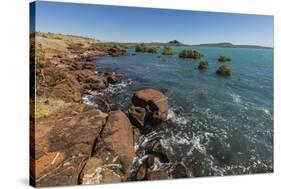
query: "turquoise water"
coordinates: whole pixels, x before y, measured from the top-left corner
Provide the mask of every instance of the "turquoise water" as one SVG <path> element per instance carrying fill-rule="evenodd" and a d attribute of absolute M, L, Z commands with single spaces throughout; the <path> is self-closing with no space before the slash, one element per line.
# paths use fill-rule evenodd
<path fill-rule="evenodd" d="M 209 70 L 201 72 L 197 68 L 199 60 L 181 59 L 176 56 L 166 57 L 155 54 L 138 53 L 133 57 L 134 49 L 128 50 L 128 55 L 120 57 L 102 57 L 97 60 L 97 70 L 113 70 L 123 75 L 124 80 L 120 85 L 110 87 L 110 91 L 115 102 L 121 104 L 126 107 L 130 102 L 134 91 L 144 88 L 151 87 L 160 89 L 168 96 L 169 108 L 168 122 L 170 123 L 167 129 L 165 138 L 162 142 L 172 149 L 179 161 L 188 162 L 194 166 L 197 176 L 240 174 L 267 172 L 273 172 L 273 49 L 223 48 L 217 48 L 191 47 L 205 55 L 203 59 L 209 61 Z M 220 64 L 217 60 L 219 55 L 226 55 L 231 57 L 232 61 L 225 64 L 231 68 L 232 74 L 230 78 L 217 76 L 215 72 Z M 180 51 L 183 47 L 174 47 L 175 51 Z M 175 110 L 179 108 L 183 110 L 177 114 Z"/>

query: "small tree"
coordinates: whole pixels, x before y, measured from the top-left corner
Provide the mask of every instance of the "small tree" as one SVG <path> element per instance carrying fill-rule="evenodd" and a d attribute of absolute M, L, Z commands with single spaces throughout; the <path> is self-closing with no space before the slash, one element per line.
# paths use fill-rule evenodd
<path fill-rule="evenodd" d="M 162 53 L 164 55 L 173 55 L 176 53 L 172 51 L 174 50 L 169 46 L 165 46 Z"/>
<path fill-rule="evenodd" d="M 201 61 L 198 66 L 198 69 L 203 70 L 209 69 L 208 68 L 208 62 L 206 61 Z"/>
<path fill-rule="evenodd" d="M 219 56 L 218 61 L 221 62 L 226 62 L 231 61 L 231 58 L 227 56 Z"/>
<path fill-rule="evenodd" d="M 183 50 L 179 53 L 179 57 L 182 58 L 186 58 L 199 59 L 203 56 L 200 52 L 193 50 Z"/>

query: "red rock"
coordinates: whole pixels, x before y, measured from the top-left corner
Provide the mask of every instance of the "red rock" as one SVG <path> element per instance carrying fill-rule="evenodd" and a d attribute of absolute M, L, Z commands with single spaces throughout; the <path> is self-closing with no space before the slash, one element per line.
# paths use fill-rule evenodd
<path fill-rule="evenodd" d="M 157 90 L 153 89 L 143 89 L 145 90 L 140 90 L 134 93 L 132 100 L 133 104 L 136 106 L 142 107 L 147 109 L 148 108 L 151 113 L 152 111 L 152 116 L 154 120 L 159 121 L 157 120 L 162 121 L 166 119 L 168 114 L 168 104 L 167 97 L 161 92 Z"/>
<path fill-rule="evenodd" d="M 63 185 L 76 185 L 78 181 L 78 177 L 85 163 L 85 160 L 91 156 L 93 148 L 93 145 L 99 136 L 103 126 L 105 125 L 107 114 L 103 113 L 95 108 L 91 108 L 81 104 L 72 104 L 59 112 L 48 117 L 40 118 L 35 120 L 34 133 L 36 133 L 34 137 L 36 142 L 34 152 L 31 156 L 35 163 L 35 171 L 34 176 L 36 187 Z"/>
<path fill-rule="evenodd" d="M 108 118 L 101 137 L 105 145 L 112 151 L 114 155 L 118 156 L 118 158 L 122 164 L 125 175 L 128 175 L 130 170 L 131 169 L 134 156 L 133 130 L 132 126 L 129 120 L 125 114 L 122 111 L 118 110 L 116 111 L 112 111 L 108 114 Z"/>
<path fill-rule="evenodd" d="M 170 178 L 168 176 L 168 175 L 165 170 L 160 169 L 160 170 L 155 171 L 151 171 L 147 173 L 147 179 L 150 180 L 162 180 Z"/>

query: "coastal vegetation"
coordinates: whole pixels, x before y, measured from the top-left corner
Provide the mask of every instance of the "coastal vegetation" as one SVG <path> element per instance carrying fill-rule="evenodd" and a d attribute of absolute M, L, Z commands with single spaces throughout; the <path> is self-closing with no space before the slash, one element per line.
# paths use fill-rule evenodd
<path fill-rule="evenodd" d="M 226 67 L 225 65 L 221 65 L 217 70 L 216 73 L 217 75 L 226 76 L 230 76 L 231 75 L 231 71 L 230 68 Z"/>
<path fill-rule="evenodd" d="M 182 58 L 187 58 L 196 59 L 200 59 L 203 55 L 199 52 L 195 50 L 183 50 L 179 53 L 179 57 Z"/>
<path fill-rule="evenodd" d="M 162 54 L 163 55 L 174 55 L 175 53 L 172 48 L 173 47 L 168 46 L 164 46 L 164 48 Z"/>
<path fill-rule="evenodd" d="M 203 70 L 209 69 L 208 68 L 208 61 L 201 61 L 198 66 L 198 69 Z"/>
<path fill-rule="evenodd" d="M 153 53 L 157 53 L 159 48 L 159 47 L 151 45 L 147 45 L 147 44 L 142 43 L 137 45 L 136 44 L 135 51 L 138 52 Z"/>
<path fill-rule="evenodd" d="M 220 62 L 224 62 L 222 63 L 227 62 L 231 61 L 231 58 L 227 56 L 222 56 L 224 55 L 220 56 L 219 55 L 218 61 Z"/>

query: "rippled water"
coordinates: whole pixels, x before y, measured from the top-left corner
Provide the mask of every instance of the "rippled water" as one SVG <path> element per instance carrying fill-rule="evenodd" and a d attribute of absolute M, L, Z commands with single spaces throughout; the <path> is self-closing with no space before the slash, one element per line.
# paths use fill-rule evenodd
<path fill-rule="evenodd" d="M 168 120 L 170 124 L 165 134 L 164 144 L 172 149 L 179 161 L 191 162 L 195 166 L 197 176 L 239 174 L 273 172 L 273 49 L 221 48 L 207 48 L 199 47 L 194 49 L 204 54 L 204 59 L 209 62 L 209 69 L 204 72 L 197 70 L 199 60 L 181 59 L 176 56 L 168 57 L 158 56 L 161 54 L 154 54 L 138 53 L 133 57 L 134 50 L 128 50 L 128 56 L 116 57 L 102 57 L 97 60 L 97 70 L 113 70 L 122 74 L 124 79 L 122 83 L 116 86 L 111 86 L 108 90 L 115 102 L 127 106 L 130 102 L 134 91 L 144 88 L 151 87 L 160 89 L 168 96 L 169 108 Z M 232 62 L 224 63 L 232 69 L 232 76 L 228 78 L 216 76 L 215 72 L 220 64 L 216 60 L 219 55 L 226 55 L 232 57 Z M 180 113 L 176 113 L 179 108 L 184 109 Z M 178 52 L 183 47 L 175 47 Z"/>

